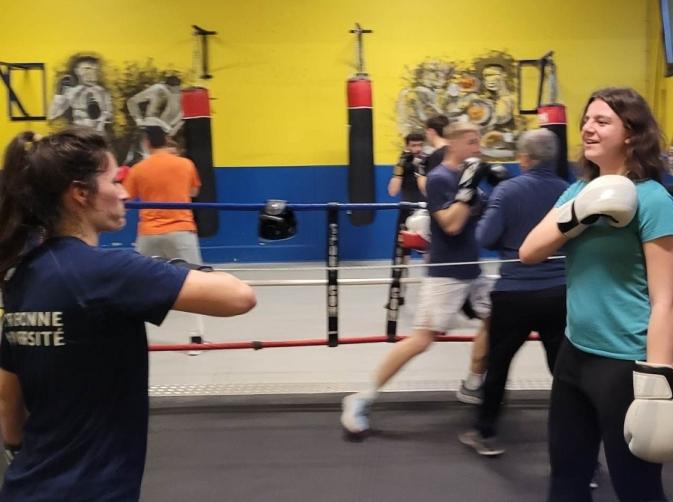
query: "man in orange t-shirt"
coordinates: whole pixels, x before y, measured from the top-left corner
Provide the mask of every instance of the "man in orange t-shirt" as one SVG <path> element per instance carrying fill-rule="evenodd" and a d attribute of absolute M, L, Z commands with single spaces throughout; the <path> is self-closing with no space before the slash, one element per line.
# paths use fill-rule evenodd
<path fill-rule="evenodd" d="M 173 146 L 169 144 L 165 131 L 160 126 L 148 126 L 143 129 L 145 147 L 151 155 L 135 165 L 124 179 L 123 184 L 131 199 L 139 199 L 144 202 L 190 202 L 198 193 L 201 184 L 196 167 L 191 160 L 175 155 Z M 166 259 L 179 258 L 199 265 L 202 261 L 193 213 L 190 209 L 141 209 L 139 214 L 138 235 L 136 241 L 136 250 L 145 256 L 159 256 Z M 195 316 L 195 327 L 190 333 L 191 342 L 201 342 L 203 333 L 203 321 L 201 316 Z"/>

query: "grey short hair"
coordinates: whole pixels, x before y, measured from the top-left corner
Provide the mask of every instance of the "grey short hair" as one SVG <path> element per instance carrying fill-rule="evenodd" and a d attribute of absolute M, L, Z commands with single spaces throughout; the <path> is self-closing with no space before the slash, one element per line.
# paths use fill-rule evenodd
<path fill-rule="evenodd" d="M 517 141 L 517 149 L 520 154 L 527 154 L 534 163 L 554 161 L 557 157 L 559 148 L 557 136 L 549 130 L 544 128 L 540 128 L 524 132 Z"/>

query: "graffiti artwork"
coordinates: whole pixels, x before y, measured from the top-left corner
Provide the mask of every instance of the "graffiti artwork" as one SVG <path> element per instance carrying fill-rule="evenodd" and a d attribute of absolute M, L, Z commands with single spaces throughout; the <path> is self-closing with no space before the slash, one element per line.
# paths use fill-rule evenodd
<path fill-rule="evenodd" d="M 182 80 L 181 74 L 174 70 L 158 69 L 150 59 L 144 65 L 129 61 L 121 67 L 109 66 L 99 55 L 91 53 L 79 53 L 70 57 L 63 69 L 57 71 L 56 78 L 57 85 L 49 109 L 48 117 L 54 128 L 60 128 L 67 123 L 95 128 L 107 136 L 120 163 L 132 165 L 148 153 L 143 151 L 140 140 L 142 127 L 153 125 L 161 127 L 179 146 L 182 142 L 180 133 L 182 124 L 181 88 Z"/>
<path fill-rule="evenodd" d="M 516 62 L 508 53 L 495 51 L 474 59 L 471 63 L 437 60 L 428 60 L 411 69 L 405 79 L 407 84 L 399 94 L 396 111 L 399 131 L 403 135 L 423 129 L 425 121 L 433 115 L 446 115 L 450 121 L 470 121 L 482 129 L 482 152 L 485 158 L 496 160 L 512 160 L 515 155 L 516 138 L 526 127 L 526 120 L 518 114 L 516 67 Z"/>
<path fill-rule="evenodd" d="M 76 54 L 69 59 L 66 70 L 57 74 L 57 87 L 48 112 L 48 119 L 53 120 L 63 116 L 69 123 L 91 127 L 103 133 L 112 120 L 112 100 L 111 95 L 104 82 L 101 65 L 101 60 L 98 56 L 87 54 Z"/>

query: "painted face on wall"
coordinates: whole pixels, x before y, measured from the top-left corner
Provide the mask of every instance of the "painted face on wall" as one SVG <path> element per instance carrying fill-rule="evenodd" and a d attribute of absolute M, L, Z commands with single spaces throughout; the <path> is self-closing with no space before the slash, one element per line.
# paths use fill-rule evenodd
<path fill-rule="evenodd" d="M 442 87 L 443 83 L 443 76 L 440 68 L 430 67 L 425 69 L 421 82 L 422 85 L 431 89 L 437 89 Z"/>
<path fill-rule="evenodd" d="M 78 78 L 80 84 L 91 86 L 96 85 L 98 81 L 98 76 L 99 66 L 97 62 L 86 60 L 77 64 L 74 70 L 75 73 Z"/>
<path fill-rule="evenodd" d="M 488 66 L 483 70 L 482 74 L 484 86 L 486 89 L 492 92 L 497 92 L 502 89 L 504 76 L 502 68 L 498 66 Z"/>

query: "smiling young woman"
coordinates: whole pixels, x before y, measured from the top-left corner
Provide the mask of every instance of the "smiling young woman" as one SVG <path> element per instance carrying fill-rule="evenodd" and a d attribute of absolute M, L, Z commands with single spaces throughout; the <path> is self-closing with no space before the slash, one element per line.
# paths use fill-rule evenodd
<path fill-rule="evenodd" d="M 567 189 L 541 223 L 531 231 L 518 252 L 523 263 L 540 263 L 563 245 L 567 259 L 567 336 L 556 361 L 549 419 L 549 442 L 551 466 L 550 502 L 591 500 L 589 484 L 602 440 L 613 485 L 621 501 L 643 500 L 664 501 L 660 462 L 673 459 L 672 407 L 663 387 L 673 388 L 673 200 L 661 183 L 663 169 L 661 132 L 645 100 L 636 91 L 626 88 L 606 88 L 593 93 L 586 104 L 581 127 L 583 153 L 580 159 L 582 178 Z M 644 393 L 642 389 L 654 389 L 659 381 L 663 393 Z M 646 399 L 648 407 L 646 414 L 640 408 Z"/>

